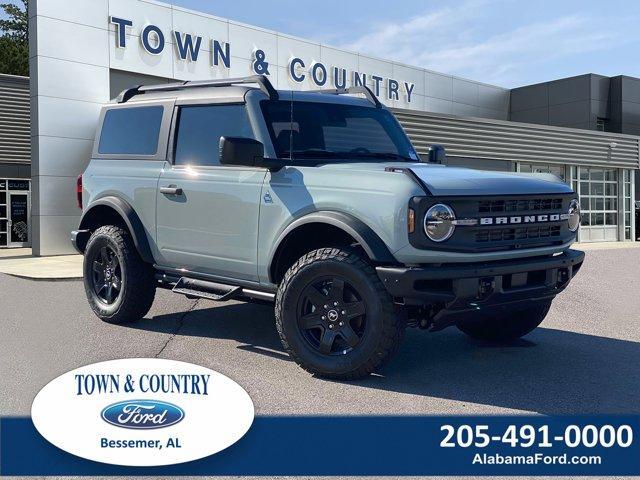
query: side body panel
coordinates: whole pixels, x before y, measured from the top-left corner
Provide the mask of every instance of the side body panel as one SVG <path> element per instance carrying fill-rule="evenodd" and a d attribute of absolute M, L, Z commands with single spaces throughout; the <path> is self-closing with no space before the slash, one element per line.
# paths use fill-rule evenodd
<path fill-rule="evenodd" d="M 167 164 L 167 168 L 162 172 L 159 187 L 175 186 L 183 190 L 182 195 L 168 195 L 158 192 L 157 209 L 157 245 L 158 251 L 157 264 L 173 268 L 183 268 L 191 271 L 251 281 L 257 281 L 256 252 L 261 191 L 266 170 L 241 167 L 180 167 Z"/>
<path fill-rule="evenodd" d="M 343 169 L 339 171 L 314 167 L 287 167 L 275 172 L 268 172 L 263 188 L 258 241 L 258 268 L 260 283 L 269 284 L 269 265 L 277 246 L 276 242 L 289 225 L 298 219 L 314 212 L 330 211 L 343 213 L 359 220 L 370 228 L 387 246 L 391 252 L 400 249 L 408 244 L 408 238 L 406 233 L 408 200 L 411 196 L 424 194 L 421 188 L 405 174 L 380 171 L 363 171 L 356 169 Z"/>
<path fill-rule="evenodd" d="M 120 198 L 129 204 L 136 212 L 144 228 L 153 257 L 158 259 L 158 253 L 155 240 L 156 224 L 156 195 L 158 180 L 165 162 L 154 160 L 120 160 L 92 159 L 83 175 L 83 201 L 85 209 L 99 199 L 108 196 L 114 196 Z"/>

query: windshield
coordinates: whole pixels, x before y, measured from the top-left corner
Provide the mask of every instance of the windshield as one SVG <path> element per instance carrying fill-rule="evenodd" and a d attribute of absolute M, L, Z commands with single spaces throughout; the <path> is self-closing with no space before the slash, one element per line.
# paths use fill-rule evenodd
<path fill-rule="evenodd" d="M 341 104 L 279 100 L 261 102 L 262 109 L 278 158 L 299 160 L 317 163 L 320 158 L 323 163 L 348 160 L 367 161 L 394 160 L 416 162 L 419 158 L 403 130 L 390 112 L 384 109 Z"/>

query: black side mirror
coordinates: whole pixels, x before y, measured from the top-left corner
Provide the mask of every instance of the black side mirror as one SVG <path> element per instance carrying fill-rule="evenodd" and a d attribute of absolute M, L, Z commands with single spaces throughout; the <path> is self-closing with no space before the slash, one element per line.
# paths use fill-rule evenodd
<path fill-rule="evenodd" d="M 220 165 L 239 165 L 253 167 L 261 166 L 260 161 L 264 156 L 264 147 L 262 143 L 254 139 L 238 137 L 221 137 L 219 145 L 220 153 Z"/>
<path fill-rule="evenodd" d="M 254 139 L 241 137 L 221 137 L 219 146 L 220 152 L 220 165 L 239 165 L 243 166 L 267 168 L 272 171 L 279 171 L 285 164 L 278 159 L 264 158 L 264 145 L 260 142 Z"/>
<path fill-rule="evenodd" d="M 444 147 L 440 145 L 430 145 L 428 152 L 428 162 L 430 163 L 445 164 L 446 160 L 446 152 Z"/>

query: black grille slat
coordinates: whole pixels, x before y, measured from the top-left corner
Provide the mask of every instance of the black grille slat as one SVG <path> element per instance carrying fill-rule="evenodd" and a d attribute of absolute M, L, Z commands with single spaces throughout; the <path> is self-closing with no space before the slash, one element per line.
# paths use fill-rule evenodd
<path fill-rule="evenodd" d="M 519 217 L 541 214 L 563 213 L 564 198 L 520 198 L 485 200 L 478 200 L 477 205 L 477 211 L 484 216 L 494 216 L 489 214 Z M 482 228 L 475 231 L 475 243 L 493 244 L 517 243 L 523 241 L 540 239 L 549 242 L 555 237 L 560 237 L 562 233 L 561 225 L 554 223 L 541 225 L 537 224 L 527 225 L 506 225 L 502 226 L 494 225 L 488 228 Z"/>
<path fill-rule="evenodd" d="M 545 225 L 543 226 L 535 226 L 512 228 L 489 228 L 480 230 L 476 232 L 476 242 L 498 242 L 505 241 L 524 240 L 542 238 L 559 237 L 561 234 L 561 225 Z"/>
<path fill-rule="evenodd" d="M 518 213 L 525 214 L 529 212 L 534 212 L 558 210 L 562 208 L 563 202 L 563 198 L 555 198 L 551 199 L 529 199 L 507 200 L 488 200 L 478 202 L 478 213 Z"/>

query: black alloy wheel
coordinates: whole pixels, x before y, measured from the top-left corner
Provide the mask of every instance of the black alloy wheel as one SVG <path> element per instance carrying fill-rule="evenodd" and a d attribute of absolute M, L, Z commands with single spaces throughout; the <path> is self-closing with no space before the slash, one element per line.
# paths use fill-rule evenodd
<path fill-rule="evenodd" d="M 351 283 L 340 277 L 327 277 L 312 283 L 304 289 L 299 301 L 298 310 L 298 324 L 304 338 L 312 348 L 325 355 L 345 355 L 360 344 L 366 330 L 366 307 L 362 297 Z"/>
<path fill-rule="evenodd" d="M 394 304 L 366 255 L 353 249 L 327 247 L 312 251 L 304 255 L 290 267 L 278 287 L 275 306 L 276 326 L 284 348 L 294 361 L 311 373 L 323 377 L 341 380 L 350 380 L 365 377 L 384 366 L 397 350 L 406 325 L 405 318 Z"/>
<path fill-rule="evenodd" d="M 109 246 L 103 246 L 95 257 L 92 262 L 92 272 L 93 288 L 98 299 L 108 305 L 112 305 L 119 297 L 122 287 L 122 272 L 119 259 L 115 251 Z"/>
<path fill-rule="evenodd" d="M 85 290 L 89 304 L 96 315 L 105 322 L 118 324 L 140 319 L 147 314 L 153 302 L 156 288 L 155 271 L 152 265 L 143 261 L 136 248 L 130 233 L 120 226 L 109 225 L 100 227 L 93 232 L 86 247 L 83 268 Z"/>

